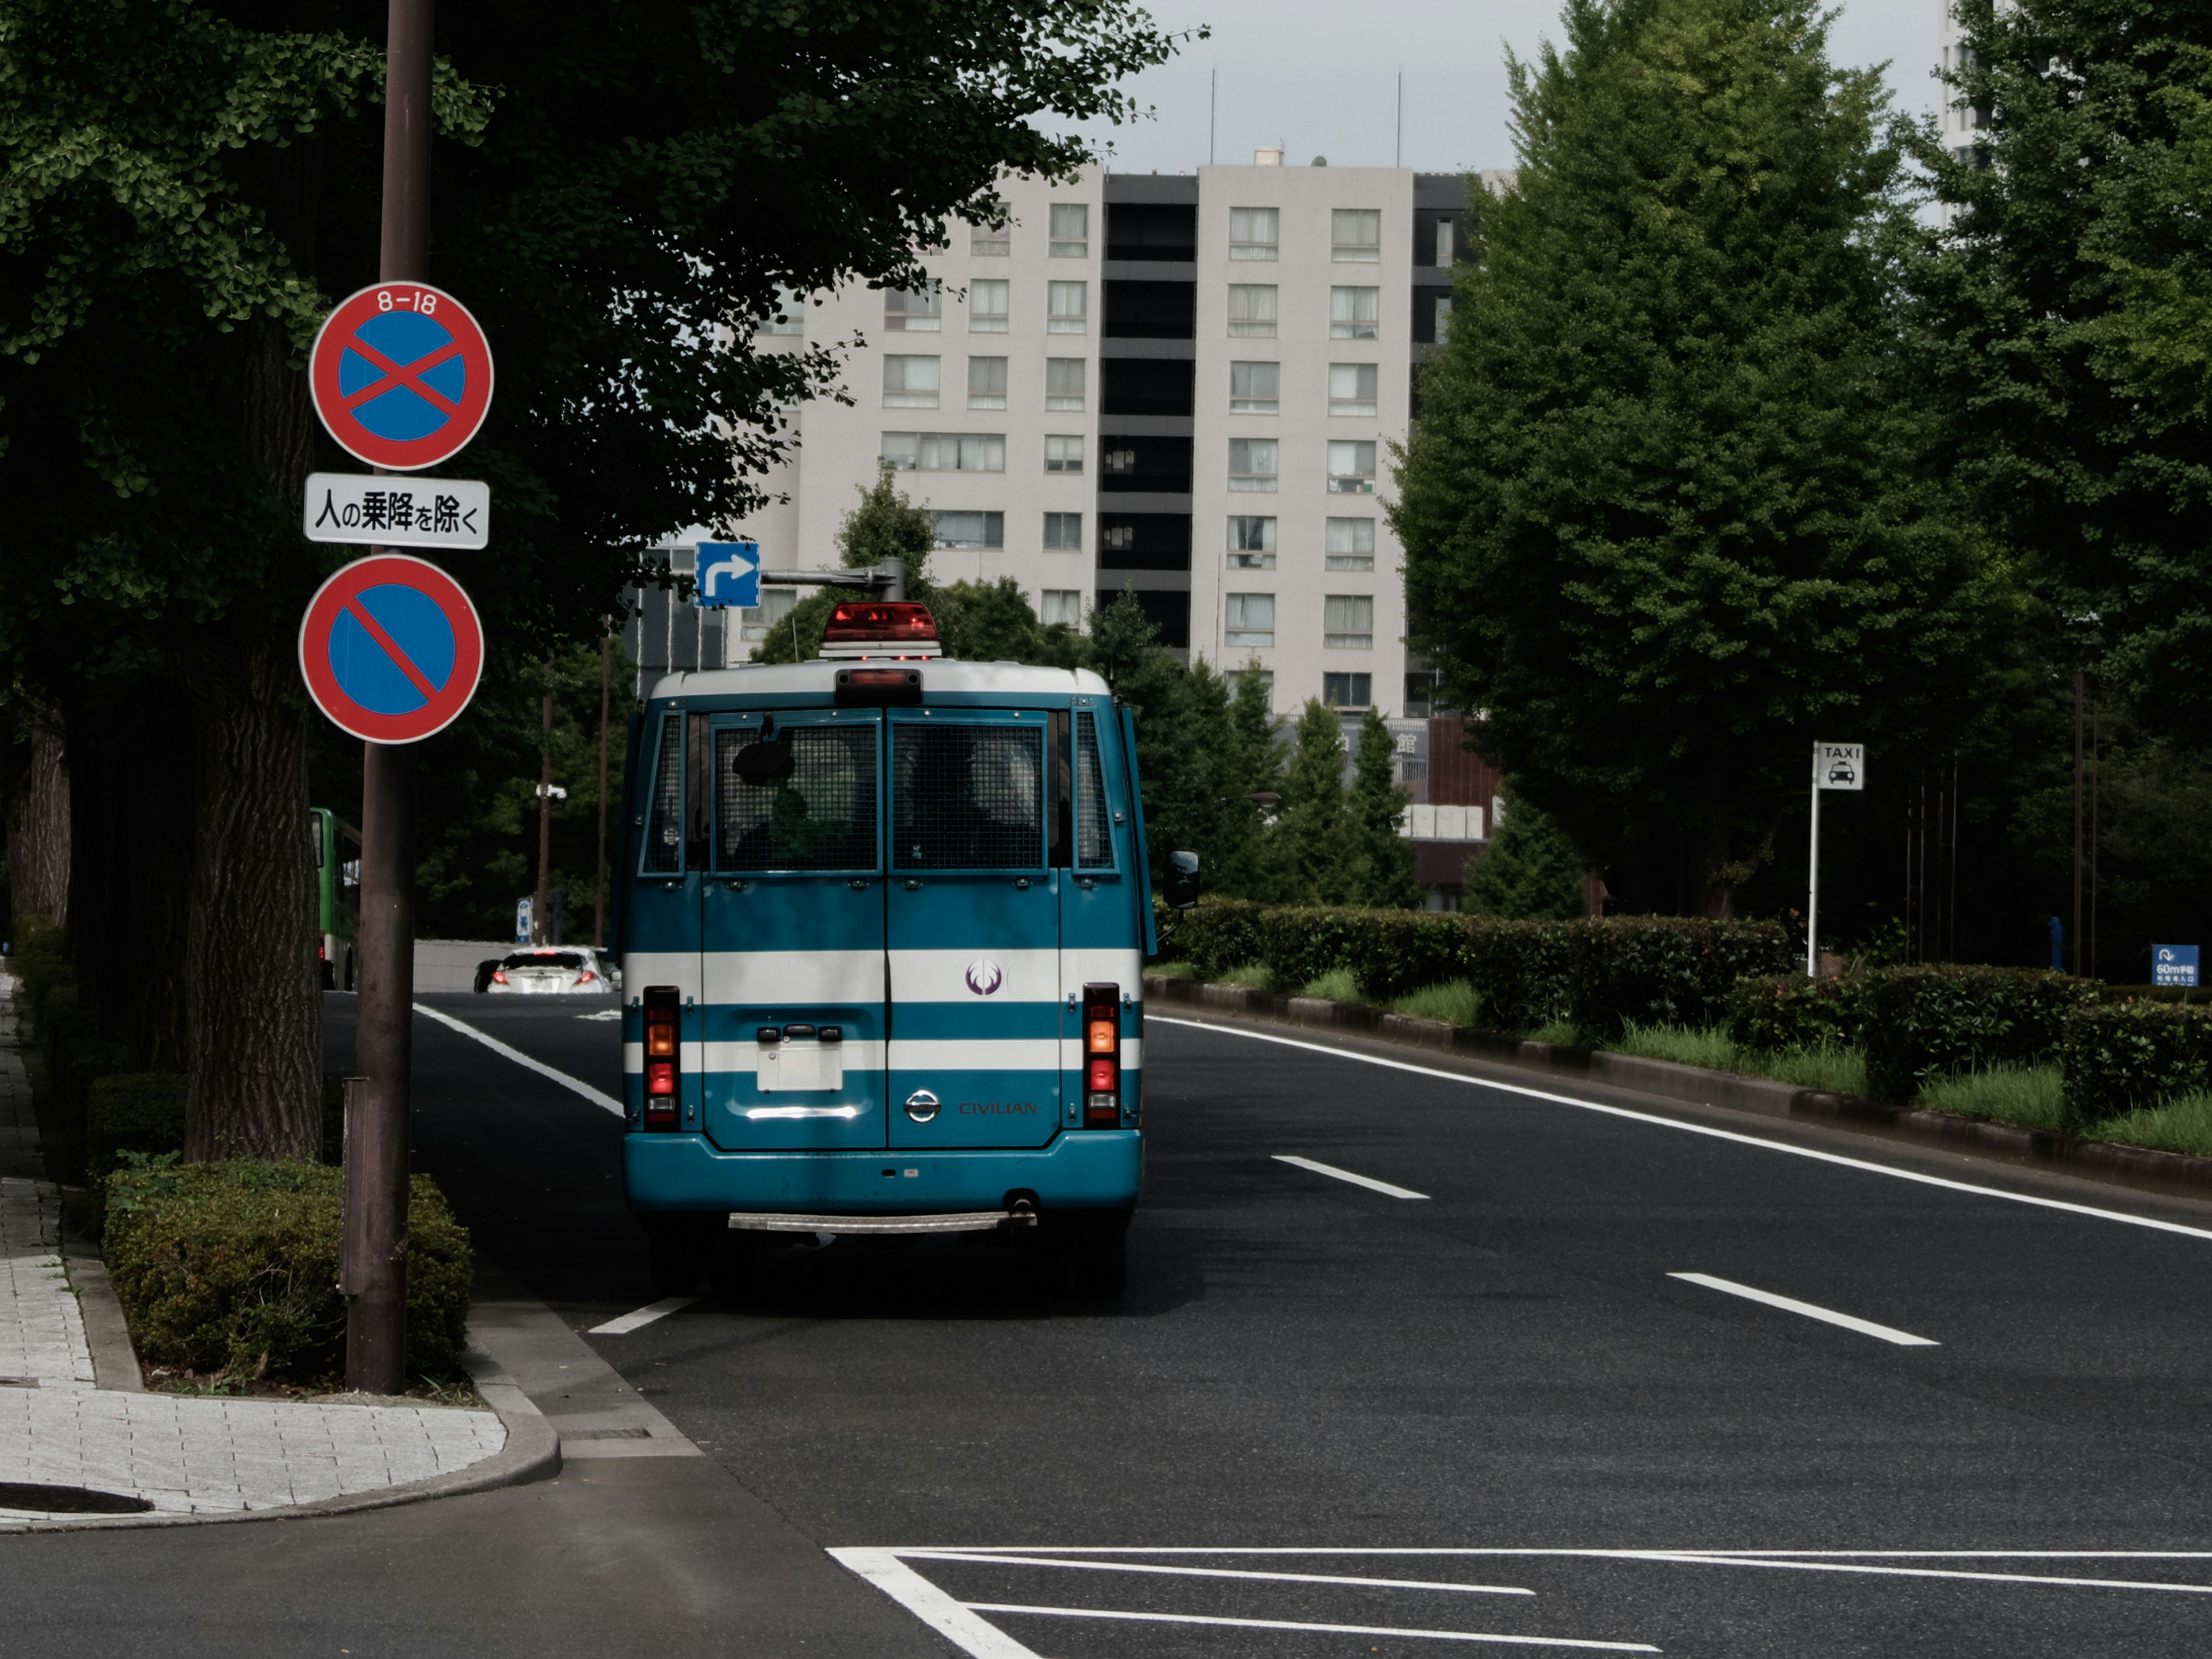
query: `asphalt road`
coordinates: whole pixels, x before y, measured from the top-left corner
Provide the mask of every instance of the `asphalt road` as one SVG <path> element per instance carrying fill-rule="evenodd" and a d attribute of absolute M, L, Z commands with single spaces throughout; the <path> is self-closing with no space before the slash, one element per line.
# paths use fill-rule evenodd
<path fill-rule="evenodd" d="M 1123 1302 L 1104 1309 L 1060 1301 L 1021 1257 L 938 1241 L 792 1249 L 734 1300 L 708 1298 L 594 1347 L 708 1454 L 706 1460 L 571 1466 L 561 1484 L 335 1522 L 0 1541 L 57 1637 L 68 1625 L 58 1585 L 131 1587 L 59 1653 L 138 1652 L 132 1632 L 185 1654 L 206 1616 L 210 1651 L 379 1653 L 957 1652 L 893 1594 L 994 1659 L 1434 1654 L 1498 1644 L 1704 1656 L 2200 1656 L 2212 1650 L 2212 1486 L 2206 1481 L 2212 1209 L 1819 1131 L 1694 1114 L 1577 1088 L 1611 1111 L 1479 1082 L 1400 1052 L 1394 1065 L 1283 1032 L 1209 1030 L 1155 1018 L 1146 1036 L 1148 1181 Z M 446 1027 L 418 1019 L 416 1150 L 492 1256 L 580 1330 L 648 1300 L 644 1248 L 619 1199 L 617 1120 L 601 1107 Z M 463 997 L 424 1000 L 597 1089 L 619 1082 L 615 1026 L 576 1005 Z M 232 1589 L 298 1583 L 281 1620 L 240 1614 Z M 345 1063 L 347 999 L 332 999 L 332 1059 Z M 420 1613 L 371 1617 L 397 1585 Z"/>

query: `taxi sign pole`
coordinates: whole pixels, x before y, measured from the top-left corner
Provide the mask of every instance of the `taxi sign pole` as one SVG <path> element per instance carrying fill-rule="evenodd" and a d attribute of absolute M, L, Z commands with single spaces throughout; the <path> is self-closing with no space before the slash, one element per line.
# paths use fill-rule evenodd
<path fill-rule="evenodd" d="M 409 1115 L 414 918 L 416 769 L 410 744 L 365 743 L 356 1064 L 367 1079 L 360 1111 L 349 1115 L 347 1157 L 346 1237 L 360 1240 L 360 1255 L 349 1273 L 345 1375 L 350 1389 L 397 1395 L 404 1386 Z M 425 281 L 431 127 L 432 0 L 389 0 L 380 281 Z"/>
<path fill-rule="evenodd" d="M 1808 939 L 1806 971 L 1808 978 L 1818 979 L 1818 939 L 1817 925 L 1821 789 L 1820 775 L 1821 746 L 1816 743 L 1814 748 L 1810 820 L 1809 878 L 1808 915 Z"/>

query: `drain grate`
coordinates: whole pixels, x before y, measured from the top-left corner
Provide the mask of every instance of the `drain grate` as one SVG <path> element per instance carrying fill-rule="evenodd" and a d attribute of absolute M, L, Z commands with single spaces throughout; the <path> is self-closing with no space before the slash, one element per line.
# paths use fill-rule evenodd
<path fill-rule="evenodd" d="M 75 1514 L 127 1514 L 148 1512 L 155 1507 L 150 1501 L 137 1497 L 68 1486 L 0 1482 L 0 1510 Z"/>

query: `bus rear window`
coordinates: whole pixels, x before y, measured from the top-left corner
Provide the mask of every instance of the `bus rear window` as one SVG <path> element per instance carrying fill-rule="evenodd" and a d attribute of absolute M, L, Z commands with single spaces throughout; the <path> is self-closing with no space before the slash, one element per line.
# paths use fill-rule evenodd
<path fill-rule="evenodd" d="M 652 872 L 675 872 L 682 868 L 683 781 L 682 777 L 683 716 L 673 714 L 664 715 L 646 844 L 642 854 L 643 869 Z"/>
<path fill-rule="evenodd" d="M 761 786 L 739 777 L 734 765 L 738 752 L 761 740 L 757 728 L 717 732 L 714 766 L 717 786 L 716 867 L 740 871 L 874 870 L 877 866 L 877 727 L 845 727 L 783 726 L 776 739 L 792 747 L 791 775 Z"/>
<path fill-rule="evenodd" d="M 1035 727 L 935 721 L 902 724 L 893 728 L 893 866 L 898 870 L 957 869 L 1036 869 L 1043 866 L 1043 732 Z"/>

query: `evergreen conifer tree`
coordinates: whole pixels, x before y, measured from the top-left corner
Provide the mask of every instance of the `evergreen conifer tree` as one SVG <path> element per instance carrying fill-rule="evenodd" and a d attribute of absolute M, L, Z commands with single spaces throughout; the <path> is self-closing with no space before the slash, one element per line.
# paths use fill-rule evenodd
<path fill-rule="evenodd" d="M 1341 904 L 1358 902 L 1364 891 L 1367 866 L 1342 785 L 1346 755 L 1340 724 L 1335 711 L 1317 699 L 1309 699 L 1296 728 L 1295 744 L 1281 788 L 1283 808 L 1274 832 L 1291 880 L 1292 902 L 1309 904 Z"/>
<path fill-rule="evenodd" d="M 1354 762 L 1354 780 L 1351 805 L 1364 872 L 1360 902 L 1378 908 L 1411 908 L 1419 904 L 1420 890 L 1415 878 L 1415 854 L 1413 841 L 1400 833 L 1400 822 L 1411 799 L 1409 793 L 1395 781 L 1395 742 L 1379 712 L 1370 706 L 1364 714 Z"/>

